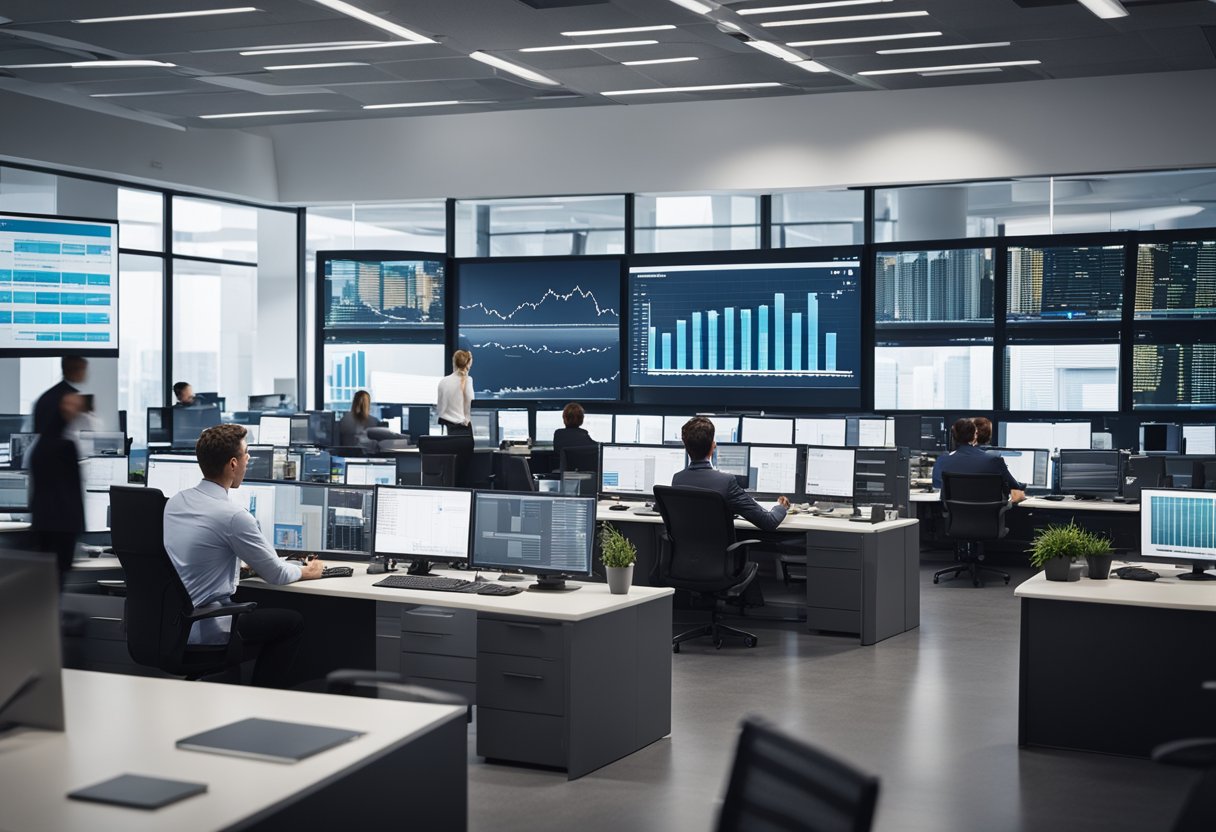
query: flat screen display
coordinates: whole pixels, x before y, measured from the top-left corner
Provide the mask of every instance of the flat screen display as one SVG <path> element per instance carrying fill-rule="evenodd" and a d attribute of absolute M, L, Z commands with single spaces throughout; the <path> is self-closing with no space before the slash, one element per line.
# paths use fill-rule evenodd
<path fill-rule="evenodd" d="M 441 257 L 423 258 L 402 253 L 397 256 L 387 253 L 382 257 L 355 258 L 339 257 L 321 259 L 324 284 L 324 326 L 330 336 L 343 331 L 374 331 L 433 335 L 429 340 L 443 341 L 446 260 Z"/>

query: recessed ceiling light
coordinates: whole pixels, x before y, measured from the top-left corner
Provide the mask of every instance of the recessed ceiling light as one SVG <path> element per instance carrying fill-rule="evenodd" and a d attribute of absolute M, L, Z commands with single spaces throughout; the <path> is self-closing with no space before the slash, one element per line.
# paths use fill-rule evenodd
<path fill-rule="evenodd" d="M 256 7 L 232 7 L 225 8 L 175 12 L 154 13 L 118 16 L 79 19 L 71 20 L 74 24 L 88 24 L 139 21 L 221 15 L 247 13 L 259 11 Z"/>
<path fill-rule="evenodd" d="M 205 119 L 223 119 L 288 115 L 320 113 L 326 111 L 319 109 L 301 109 L 297 110 L 263 111 L 248 112 L 226 113 L 202 115 L 198 118 Z"/>
<path fill-rule="evenodd" d="M 315 44 L 284 45 L 277 47 L 261 47 L 238 52 L 243 56 L 253 56 L 283 54 L 290 54 L 389 48 L 422 45 L 420 41 L 388 41 L 386 42 L 369 42 L 337 45 Z"/>
<path fill-rule="evenodd" d="M 755 83 L 730 84 L 691 86 L 651 88 L 630 90 L 609 91 L 601 93 L 601 95 L 613 97 L 618 96 L 671 93 L 753 89 L 779 87 L 783 84 L 776 82 L 757 82 Z"/>
<path fill-rule="evenodd" d="M 815 2 L 792 5 L 742 9 L 737 13 L 744 16 L 797 11 L 805 11 L 826 8 L 843 7 L 893 2 L 891 0 L 830 0 L 826 2 Z"/>
<path fill-rule="evenodd" d="M 830 23 L 855 22 L 874 20 L 906 18 L 928 16 L 929 12 L 922 10 L 917 11 L 899 12 L 865 15 L 856 15 L 820 18 L 774 21 L 765 22 L 760 24 L 763 28 L 772 28 L 811 25 Z"/>
<path fill-rule="evenodd" d="M 983 68 L 979 69 L 966 69 L 939 71 L 925 72 L 918 73 L 923 77 L 949 76 L 971 74 L 978 74 L 999 73 L 1003 71 L 999 68 Z"/>
<path fill-rule="evenodd" d="M 995 62 L 971 64 L 947 65 L 941 66 L 863 71 L 855 74 L 862 76 L 891 75 L 898 74 L 913 74 L 969 69 L 980 69 L 1000 67 L 1039 65 L 1042 61 L 1036 60 L 1023 60 L 1021 61 Z"/>
<path fill-rule="evenodd" d="M 926 52 L 953 51 L 987 48 L 1005 47 L 1010 46 L 1011 42 L 993 42 L 991 43 L 965 44 L 956 45 L 878 50 L 876 54 L 883 55 L 906 54 Z"/>
<path fill-rule="evenodd" d="M 382 30 L 403 38 L 408 41 L 420 43 L 435 43 L 432 39 L 352 5 L 342 0 L 311 0 L 313 2 Z"/>
<path fill-rule="evenodd" d="M 678 57 L 628 61 L 624 61 L 620 63 L 625 66 L 637 66 L 663 64 L 697 61 L 700 58 L 693 56 L 687 56 L 685 57 Z"/>
<path fill-rule="evenodd" d="M 265 66 L 264 70 L 275 71 L 306 70 L 314 69 L 365 66 L 370 65 L 365 62 L 331 62 L 329 63 L 319 63 L 303 64 L 281 65 Z"/>
<path fill-rule="evenodd" d="M 560 86 L 560 82 L 533 70 L 481 51 L 470 52 L 469 57 L 480 62 L 494 67 L 532 82 L 552 86 Z"/>
<path fill-rule="evenodd" d="M 382 104 L 364 105 L 362 109 L 367 110 L 388 109 L 411 108 L 443 106 L 448 106 L 461 104 L 466 102 L 458 100 L 442 100 L 438 101 L 418 102 L 409 102 Z"/>
<path fill-rule="evenodd" d="M 922 32 L 846 38 L 826 39 L 790 42 L 785 45 L 795 48 L 858 43 L 879 42 L 889 40 L 911 39 L 927 37 L 936 37 L 944 35 L 939 31 L 933 32 Z"/>
<path fill-rule="evenodd" d="M 767 41 L 750 40 L 745 42 L 747 45 L 772 56 L 788 62 L 799 62 L 805 60 L 805 56 L 799 54 L 778 44 Z"/>
<path fill-rule="evenodd" d="M 116 93 L 108 93 L 90 94 L 89 97 L 98 98 L 140 97 L 144 96 L 163 95 L 175 95 L 181 93 L 183 90 L 156 90 L 154 91 L 126 92 Z"/>
<path fill-rule="evenodd" d="M 713 10 L 713 6 L 699 0 L 671 0 L 671 2 L 697 14 L 707 14 Z"/>
<path fill-rule="evenodd" d="M 1129 16 L 1129 13 L 1119 0 L 1079 0 L 1086 8 L 1090 10 L 1093 14 L 1102 19 L 1111 19 Z"/>
<path fill-rule="evenodd" d="M 678 28 L 674 25 L 669 24 L 659 25 L 604 29 L 562 32 L 561 35 L 569 37 L 595 36 L 647 32 L 656 31 L 673 30 Z"/>
<path fill-rule="evenodd" d="M 102 59 L 102 60 L 67 62 L 26 64 L 0 66 L 0 69 L 66 68 L 134 68 L 157 67 L 175 67 L 176 64 L 152 60 L 112 60 Z"/>
<path fill-rule="evenodd" d="M 830 68 L 814 60 L 804 60 L 799 62 L 793 63 L 793 65 L 801 69 L 814 73 L 827 73 L 832 72 Z"/>
<path fill-rule="evenodd" d="M 526 53 L 564 51 L 585 49 L 589 50 L 650 45 L 654 45 L 659 42 L 655 40 L 637 40 L 633 41 L 599 42 L 595 43 L 571 44 L 552 46 L 523 48 L 518 51 Z"/>

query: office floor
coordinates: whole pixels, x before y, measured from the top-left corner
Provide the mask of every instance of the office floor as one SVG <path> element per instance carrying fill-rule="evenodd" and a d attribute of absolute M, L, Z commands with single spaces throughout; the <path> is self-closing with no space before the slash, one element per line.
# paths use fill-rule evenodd
<path fill-rule="evenodd" d="M 557 772 L 486 764 L 475 756 L 475 731 L 470 734 L 470 829 L 476 832 L 663 830 L 712 830 L 733 754 L 737 723 L 752 712 L 877 774 L 882 780 L 875 829 L 879 832 L 1123 832 L 1166 831 L 1190 783 L 1190 772 L 1156 766 L 1152 762 L 1078 753 L 1016 748 L 1019 614 L 1011 588 L 996 582 L 975 590 L 967 580 L 932 586 L 931 572 L 943 564 L 922 565 L 921 628 L 866 648 L 849 638 L 812 635 L 780 622 L 757 622 L 758 648 L 727 645 L 717 652 L 707 640 L 687 644 L 673 659 L 673 735 L 571 784 Z M 1061 707 L 1085 707 L 1061 691 Z M 1014 584 L 1030 575 L 1024 570 L 1014 573 Z M 1128 703 L 1129 718 L 1134 718 L 1136 703 Z"/>

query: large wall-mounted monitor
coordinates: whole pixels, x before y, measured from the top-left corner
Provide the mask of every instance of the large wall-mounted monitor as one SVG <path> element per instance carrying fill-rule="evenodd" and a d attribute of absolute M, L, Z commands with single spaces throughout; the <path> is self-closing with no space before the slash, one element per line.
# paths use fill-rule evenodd
<path fill-rule="evenodd" d="M 630 316 L 628 362 L 630 383 L 633 388 L 667 390 L 672 401 L 686 400 L 689 394 L 726 401 L 789 396 L 792 392 L 814 393 L 817 406 L 857 406 L 860 398 L 860 268 L 856 258 L 818 261 L 750 264 L 734 262 L 686 265 L 631 266 L 629 282 Z"/>
<path fill-rule="evenodd" d="M 441 344 L 444 326 L 446 259 L 443 255 L 406 252 L 330 252 L 318 252 L 318 269 L 322 277 L 322 324 L 329 337 L 343 331 L 356 332 L 375 331 L 410 335 L 429 334 Z"/>
<path fill-rule="evenodd" d="M 459 265 L 458 346 L 474 353 L 472 374 L 477 399 L 579 400 L 614 400 L 620 394 L 620 287 L 621 261 L 616 258 L 569 258 L 565 259 L 472 261 Z"/>
<path fill-rule="evenodd" d="M 118 356 L 119 272 L 118 224 L 114 222 L 46 216 L 0 213 L 0 356 L 66 355 Z"/>

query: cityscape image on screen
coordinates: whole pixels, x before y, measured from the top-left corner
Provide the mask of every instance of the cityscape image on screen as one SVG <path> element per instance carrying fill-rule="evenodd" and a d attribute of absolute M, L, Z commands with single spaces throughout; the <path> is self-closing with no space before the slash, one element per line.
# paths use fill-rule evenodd
<path fill-rule="evenodd" d="M 1164 243 L 1140 244 L 1137 253 L 1135 303 L 1135 319 L 1196 319 L 1216 316 L 1216 241 L 1175 241 Z"/>
<path fill-rule="evenodd" d="M 1104 319 L 1119 320 L 1121 313 L 1124 271 L 1124 248 L 1120 246 L 1037 248 L 1010 247 L 1008 251 L 1008 284 L 1007 319 L 1009 323 Z"/>
<path fill-rule="evenodd" d="M 630 304 L 629 368 L 631 384 L 645 387 L 777 388 L 855 390 L 859 388 L 860 351 L 859 263 L 843 261 L 805 263 L 632 267 L 629 288 Z"/>
<path fill-rule="evenodd" d="M 620 386 L 620 261 L 606 260 L 552 260 L 528 262 L 465 263 L 460 266 L 460 295 L 458 313 L 459 346 L 474 353 L 472 374 L 477 399 L 616 399 Z"/>
<path fill-rule="evenodd" d="M 1216 344 L 1150 344 L 1136 343 L 1133 348 L 1133 408 L 1195 410 L 1204 409 L 1216 409 Z"/>
<path fill-rule="evenodd" d="M 425 260 L 357 260 L 335 259 L 324 261 L 324 327 L 329 330 L 387 330 L 436 329 L 441 336 L 444 320 L 445 267 L 443 259 Z"/>
<path fill-rule="evenodd" d="M 875 408 L 909 410 L 988 409 L 992 408 L 993 350 L 992 345 L 884 346 L 880 344 L 874 350 L 874 392 Z"/>
<path fill-rule="evenodd" d="M 1012 410 L 1087 411 L 1117 411 L 1119 406 L 1119 343 L 1103 344 L 1013 344 L 1006 348 L 1005 363 L 1006 406 Z"/>
<path fill-rule="evenodd" d="M 993 318 L 994 267 L 990 248 L 951 250 L 881 253 L 877 255 L 875 277 L 876 284 L 875 319 L 878 325 L 912 323 L 983 321 L 990 322 Z"/>

